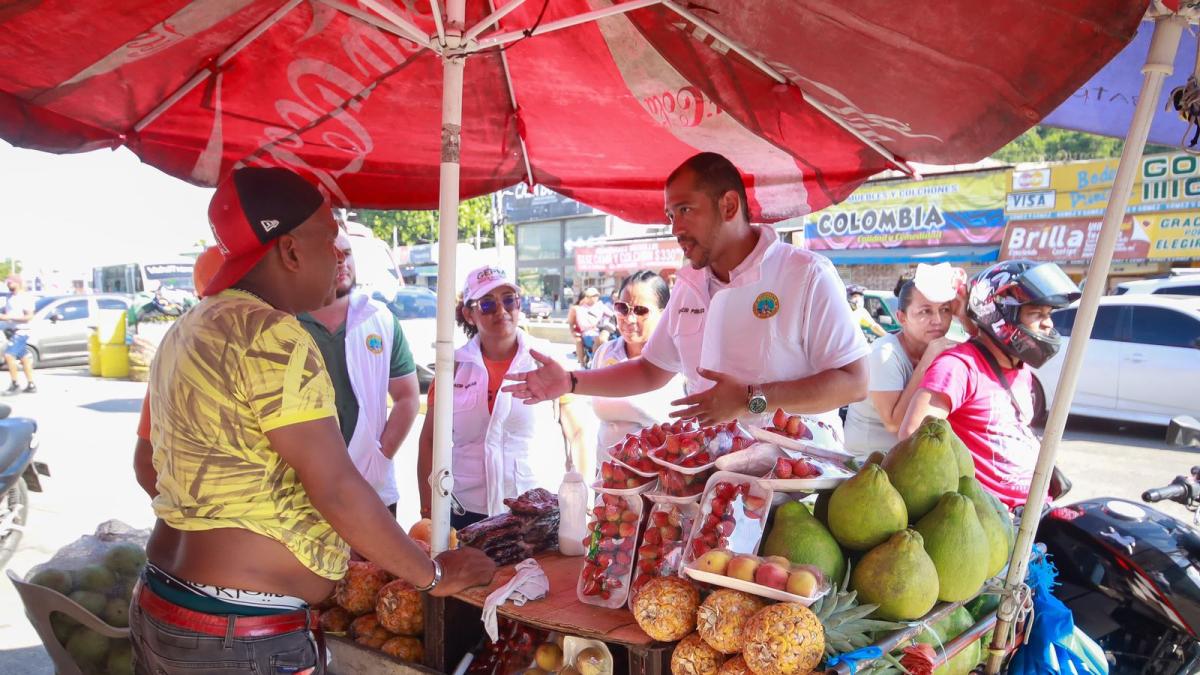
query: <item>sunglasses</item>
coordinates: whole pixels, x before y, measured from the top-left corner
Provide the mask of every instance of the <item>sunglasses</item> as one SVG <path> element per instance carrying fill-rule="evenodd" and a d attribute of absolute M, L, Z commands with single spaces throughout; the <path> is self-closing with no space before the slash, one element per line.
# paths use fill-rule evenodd
<path fill-rule="evenodd" d="M 647 316 L 650 312 L 651 308 L 639 305 L 631 305 L 625 302 L 619 301 L 612 305 L 618 315 L 625 316 L 631 312 L 635 315 L 641 317 Z"/>
<path fill-rule="evenodd" d="M 499 301 L 491 299 L 484 299 L 472 303 L 483 315 L 490 315 L 495 313 L 502 304 L 504 310 L 510 312 L 519 307 L 521 299 L 519 295 L 511 294 L 507 294 Z"/>

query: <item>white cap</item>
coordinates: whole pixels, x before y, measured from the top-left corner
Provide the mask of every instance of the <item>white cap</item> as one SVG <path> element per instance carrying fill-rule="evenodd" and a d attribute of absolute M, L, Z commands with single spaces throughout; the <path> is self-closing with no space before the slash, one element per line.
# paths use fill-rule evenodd
<path fill-rule="evenodd" d="M 593 287 L 588 287 L 584 292 L 584 297 L 594 296 L 598 297 L 600 294 L 597 288 Z"/>
<path fill-rule="evenodd" d="M 463 294 L 463 302 L 475 301 L 497 288 L 505 285 L 515 290 L 518 288 L 509 279 L 506 272 L 498 267 L 485 265 L 468 273 L 466 280 L 466 284 Z"/>
<path fill-rule="evenodd" d="M 942 263 L 931 265 L 922 263 L 917 265 L 913 281 L 916 289 L 932 303 L 942 303 L 952 301 L 957 295 L 958 288 L 966 279 L 965 271 L 960 268 L 954 267 L 948 263 Z"/>

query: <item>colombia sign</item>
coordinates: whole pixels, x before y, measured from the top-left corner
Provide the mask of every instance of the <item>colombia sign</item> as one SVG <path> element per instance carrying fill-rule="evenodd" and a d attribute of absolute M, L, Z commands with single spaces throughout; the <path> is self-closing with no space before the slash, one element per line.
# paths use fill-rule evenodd
<path fill-rule="evenodd" d="M 815 250 L 836 250 L 939 246 L 969 246 L 999 244 L 1003 238 L 1005 224 L 1004 211 L 1008 171 L 992 171 L 910 181 L 890 181 L 862 186 L 843 203 L 805 217 L 805 231 L 808 247 Z"/>

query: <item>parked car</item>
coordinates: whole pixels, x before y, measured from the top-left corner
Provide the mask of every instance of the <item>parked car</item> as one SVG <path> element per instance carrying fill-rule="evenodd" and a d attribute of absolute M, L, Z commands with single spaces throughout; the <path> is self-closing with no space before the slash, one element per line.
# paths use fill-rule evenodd
<path fill-rule="evenodd" d="M 1073 414 L 1166 426 L 1173 417 L 1180 415 L 1200 416 L 1200 297 L 1131 293 L 1101 298 L 1093 332 L 1086 351 L 1071 409 Z M 1047 400 L 1053 400 L 1066 349 L 1065 344 L 1056 356 L 1039 369 L 1038 375 L 1046 390 Z M 1077 306 L 1054 311 L 1054 324 L 1068 340 L 1075 321 Z"/>
<path fill-rule="evenodd" d="M 1178 276 L 1156 279 L 1149 279 L 1120 283 L 1115 290 L 1115 295 L 1134 294 L 1147 294 L 1200 296 L 1200 274 L 1183 274 Z"/>
<path fill-rule="evenodd" d="M 435 361 L 436 319 L 436 294 L 427 288 L 415 286 L 406 286 L 399 289 L 390 300 L 377 293 L 372 297 L 385 303 L 400 322 L 402 330 L 413 356 L 416 366 L 419 384 L 426 385 L 432 381 Z M 456 347 L 460 343 L 461 331 L 456 329 Z"/>
<path fill-rule="evenodd" d="M 898 299 L 892 291 L 868 290 L 863 293 L 864 307 L 876 322 L 887 332 L 893 333 L 901 331 L 901 326 L 896 315 Z"/>
<path fill-rule="evenodd" d="M 129 297 L 116 294 L 45 296 L 36 299 L 34 318 L 23 327 L 29 330 L 29 345 L 35 366 L 86 363 L 88 354 L 87 344 L 90 328 L 96 325 L 101 310 L 127 311 L 131 301 Z"/>

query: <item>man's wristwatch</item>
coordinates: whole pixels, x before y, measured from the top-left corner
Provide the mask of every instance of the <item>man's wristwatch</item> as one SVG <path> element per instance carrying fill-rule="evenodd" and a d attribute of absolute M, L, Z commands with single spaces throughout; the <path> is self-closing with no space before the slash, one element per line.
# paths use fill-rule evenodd
<path fill-rule="evenodd" d="M 433 577 L 430 583 L 425 586 L 415 587 L 418 592 L 427 592 L 435 588 L 441 581 L 443 573 L 443 569 L 441 564 L 436 558 L 431 560 L 434 568 Z"/>
<path fill-rule="evenodd" d="M 767 399 L 761 387 L 757 385 L 748 385 L 748 408 L 750 413 L 755 414 L 761 414 L 765 412 L 767 408 Z"/>

